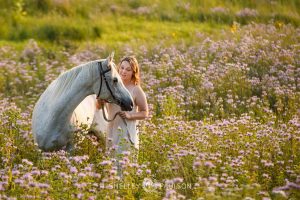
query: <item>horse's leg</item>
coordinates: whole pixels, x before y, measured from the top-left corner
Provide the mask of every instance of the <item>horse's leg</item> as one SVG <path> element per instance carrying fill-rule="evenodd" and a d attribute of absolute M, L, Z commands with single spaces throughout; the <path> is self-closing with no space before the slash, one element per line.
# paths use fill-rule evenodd
<path fill-rule="evenodd" d="M 87 129 L 89 133 L 96 136 L 101 146 L 105 147 L 105 134 L 107 127 L 107 123 L 104 119 L 102 114 L 102 110 L 97 110 L 96 107 L 96 95 L 91 95 L 87 97 L 76 107 L 76 108 L 73 113 L 71 120 L 71 124 L 80 129 L 80 124 L 84 124 L 87 125 Z"/>
<path fill-rule="evenodd" d="M 91 132 L 98 138 L 98 142 L 99 141 L 105 146 L 105 137 L 107 129 L 107 123 L 104 119 L 102 115 L 102 110 L 95 110 L 91 127 Z"/>

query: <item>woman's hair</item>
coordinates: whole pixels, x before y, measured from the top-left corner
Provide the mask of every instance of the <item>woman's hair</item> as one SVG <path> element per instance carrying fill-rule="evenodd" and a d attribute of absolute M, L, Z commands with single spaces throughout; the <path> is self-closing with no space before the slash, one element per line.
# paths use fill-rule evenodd
<path fill-rule="evenodd" d="M 140 74 L 139 65 L 137 59 L 133 56 L 126 56 L 128 57 L 124 57 L 120 62 L 117 68 L 118 72 L 123 61 L 127 61 L 130 65 L 133 72 L 132 79 L 135 85 L 141 84 L 140 83 Z"/>

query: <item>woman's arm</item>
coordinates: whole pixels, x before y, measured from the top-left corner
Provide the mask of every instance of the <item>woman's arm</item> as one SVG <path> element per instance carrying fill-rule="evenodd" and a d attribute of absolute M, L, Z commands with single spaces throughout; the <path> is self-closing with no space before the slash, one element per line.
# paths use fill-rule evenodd
<path fill-rule="evenodd" d="M 120 116 L 123 118 L 131 120 L 139 120 L 144 119 L 148 117 L 148 106 L 146 96 L 144 92 L 140 86 L 139 85 L 135 91 L 136 91 L 135 100 L 135 102 L 138 108 L 138 111 L 135 113 L 123 112 L 125 111 L 120 112 Z"/>

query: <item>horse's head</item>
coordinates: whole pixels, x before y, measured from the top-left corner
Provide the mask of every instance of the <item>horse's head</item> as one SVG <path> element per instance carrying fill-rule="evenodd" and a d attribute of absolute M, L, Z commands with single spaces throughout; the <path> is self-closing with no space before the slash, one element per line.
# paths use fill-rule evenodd
<path fill-rule="evenodd" d="M 111 54 L 107 59 L 103 60 L 98 63 L 98 69 L 100 77 L 98 78 L 100 79 L 96 87 L 94 88 L 97 88 L 97 92 L 98 98 L 108 101 L 109 103 L 113 103 L 119 105 L 123 111 L 131 111 L 133 107 L 133 101 L 131 96 L 129 92 L 124 85 L 116 69 L 116 67 L 114 63 L 113 62 L 113 54 Z"/>

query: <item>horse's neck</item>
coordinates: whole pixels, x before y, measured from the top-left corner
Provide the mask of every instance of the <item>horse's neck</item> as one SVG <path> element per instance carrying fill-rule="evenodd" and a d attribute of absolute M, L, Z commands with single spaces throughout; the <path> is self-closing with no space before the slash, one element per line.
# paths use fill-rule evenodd
<path fill-rule="evenodd" d="M 87 96 L 90 94 L 89 89 L 90 88 L 81 87 L 77 87 L 76 91 L 75 89 L 74 89 L 68 92 L 67 94 L 63 95 L 62 96 L 58 102 L 59 106 L 57 106 L 55 112 L 58 116 L 58 118 L 59 118 L 67 120 L 69 119 L 77 105 Z"/>
<path fill-rule="evenodd" d="M 81 101 L 87 96 L 94 93 L 93 90 L 93 85 L 95 81 L 100 80 L 95 77 L 97 76 L 92 76 L 92 74 L 97 74 L 94 68 L 96 67 L 92 67 L 90 70 L 86 70 L 78 74 L 77 78 L 72 81 L 71 86 L 68 90 L 63 92 L 52 104 L 57 106 L 53 109 L 55 117 L 59 122 L 66 122 L 70 121 L 71 116 L 74 110 Z"/>

